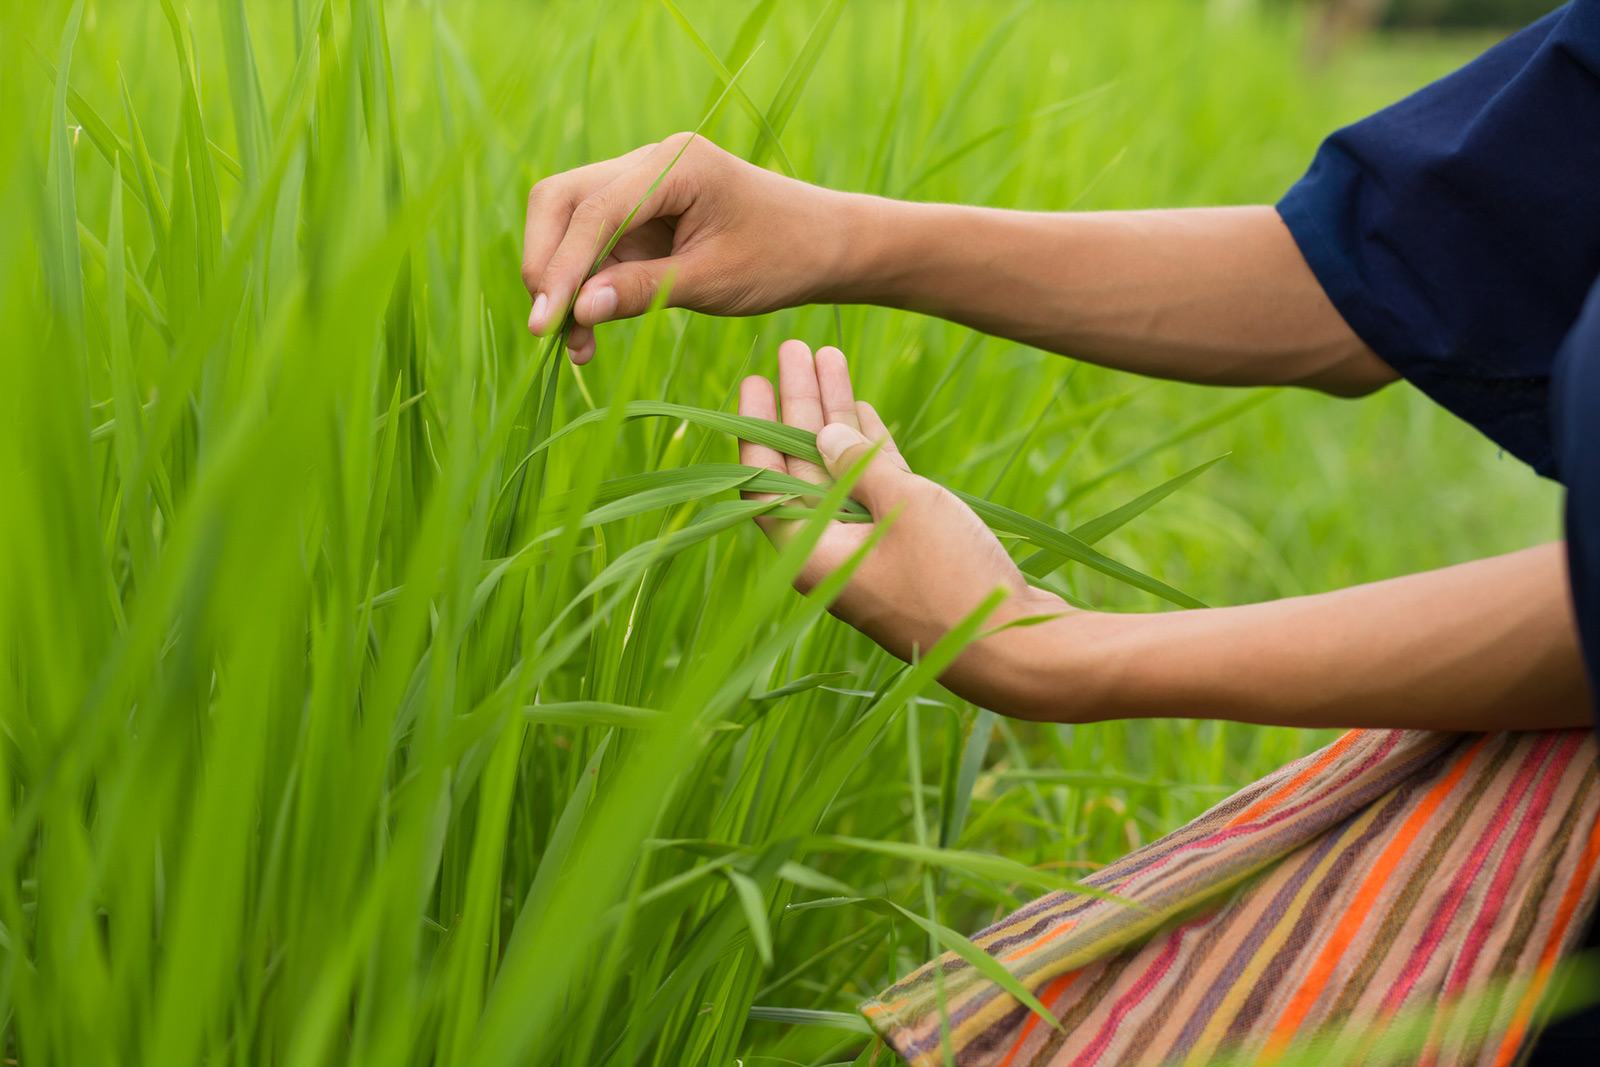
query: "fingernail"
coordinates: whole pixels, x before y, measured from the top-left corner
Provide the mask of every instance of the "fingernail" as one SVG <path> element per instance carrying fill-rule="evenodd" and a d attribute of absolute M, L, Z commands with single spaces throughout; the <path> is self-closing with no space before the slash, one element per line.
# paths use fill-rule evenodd
<path fill-rule="evenodd" d="M 542 333 L 545 323 L 545 319 L 548 307 L 548 300 L 545 294 L 541 292 L 536 295 L 532 307 L 529 320 L 529 329 L 536 334 Z"/>
<path fill-rule="evenodd" d="M 842 455 L 851 448 L 868 442 L 860 433 L 843 423 L 829 423 L 817 435 L 818 450 L 829 464 L 837 462 Z"/>
<path fill-rule="evenodd" d="M 618 298 L 615 289 L 609 286 L 605 286 L 594 291 L 588 295 L 588 313 L 587 317 L 592 324 L 607 321 L 615 314 L 618 304 Z"/>

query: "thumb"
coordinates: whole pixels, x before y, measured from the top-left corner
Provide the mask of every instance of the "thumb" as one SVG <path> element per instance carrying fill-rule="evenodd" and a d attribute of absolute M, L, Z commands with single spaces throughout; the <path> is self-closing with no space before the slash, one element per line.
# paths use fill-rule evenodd
<path fill-rule="evenodd" d="M 880 449 L 873 456 L 853 488 L 851 495 L 861 502 L 876 517 L 902 499 L 908 484 L 915 476 L 897 465 Z M 875 445 L 856 429 L 844 423 L 829 423 L 817 434 L 817 445 L 829 474 L 837 479 L 850 472 Z"/>
<path fill-rule="evenodd" d="M 637 316 L 647 311 L 662 286 L 668 286 L 670 306 L 681 306 L 686 297 L 683 259 L 671 257 L 616 263 L 600 271 L 583 285 L 574 308 L 574 318 L 580 325 L 590 326 L 609 321 Z"/>

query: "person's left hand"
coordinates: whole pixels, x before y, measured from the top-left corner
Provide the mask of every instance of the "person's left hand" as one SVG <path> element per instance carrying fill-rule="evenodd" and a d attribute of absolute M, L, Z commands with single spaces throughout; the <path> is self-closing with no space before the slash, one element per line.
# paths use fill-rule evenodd
<path fill-rule="evenodd" d="M 814 356 L 804 343 L 792 339 L 779 347 L 778 397 L 766 377 L 751 377 L 742 382 L 740 414 L 776 421 L 780 398 L 783 423 L 816 433 L 827 470 L 755 442 L 741 441 L 740 461 L 820 484 L 851 469 L 878 441 L 882 444 L 851 492 L 878 523 L 890 519 L 889 529 L 860 565 L 830 610 L 905 661 L 930 647 L 998 587 L 1008 596 L 984 624 L 987 631 L 1018 618 L 1072 610 L 1055 595 L 1031 587 L 983 520 L 947 489 L 912 472 L 872 405 L 854 400 L 846 359 L 836 347 L 822 347 Z M 1001 631 L 973 643 L 940 679 L 950 690 L 978 704 L 1004 711 L 1018 673 L 1016 631 Z M 835 523 L 826 530 L 795 584 L 803 593 L 850 558 L 873 530 L 867 523 Z M 780 543 L 794 530 L 793 520 L 759 519 L 771 539 Z"/>

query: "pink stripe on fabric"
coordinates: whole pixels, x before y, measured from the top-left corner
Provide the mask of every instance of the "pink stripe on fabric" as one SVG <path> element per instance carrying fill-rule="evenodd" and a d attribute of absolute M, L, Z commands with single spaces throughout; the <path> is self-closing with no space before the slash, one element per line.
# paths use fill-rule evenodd
<path fill-rule="evenodd" d="M 1178 857 L 1196 849 L 1226 842 L 1275 825 L 1294 816 L 1334 794 L 1388 754 L 1400 739 L 1401 731 L 1391 731 L 1381 747 L 1345 776 L 1322 792 L 1298 805 L 1284 809 L 1269 819 L 1224 828 L 1206 836 L 1187 843 L 1157 858 L 1145 866 L 1128 874 L 1125 879 L 1109 889 L 1113 892 L 1125 890 L 1136 877 L 1156 871 Z"/>
<path fill-rule="evenodd" d="M 1555 741 L 1546 735 L 1517 771 L 1510 789 L 1494 813 L 1490 825 L 1475 844 L 1464 865 L 1453 880 L 1446 896 L 1427 927 L 1420 942 L 1382 1003 L 1382 1009 L 1386 1014 L 1398 1010 L 1426 968 L 1473 882 L 1510 821 L 1512 814 L 1531 784 L 1538 767 L 1542 765 Z"/>
<path fill-rule="evenodd" d="M 1459 993 L 1470 977 L 1478 956 L 1496 923 L 1528 850 L 1537 834 L 1555 791 L 1572 760 L 1582 746 L 1582 736 L 1573 736 L 1564 741 L 1554 757 L 1550 772 L 1541 777 L 1538 788 L 1516 831 L 1453 968 L 1446 985 L 1446 994 Z"/>
<path fill-rule="evenodd" d="M 1575 755 L 1582 747 L 1582 737 L 1573 737 L 1564 742 L 1553 758 L 1551 771 L 1541 777 L 1529 806 L 1508 844 L 1506 853 L 1446 980 L 1444 995 L 1447 1000 L 1460 994 L 1472 977 L 1474 967 L 1491 930 L 1498 922 L 1512 883 L 1520 872 L 1527 851 L 1536 836 L 1555 791 Z M 1433 1067 L 1438 1061 L 1438 1045 L 1430 1040 L 1417 1067 Z"/>
<path fill-rule="evenodd" d="M 1072 1062 L 1072 1067 L 1090 1067 L 1102 1055 L 1114 1036 L 1117 1028 L 1126 1016 L 1166 974 L 1180 953 L 1184 936 L 1193 929 L 1208 922 L 1211 917 L 1205 916 L 1182 925 L 1173 930 L 1160 954 L 1113 1007 L 1109 1016 L 1089 1045 Z"/>
<path fill-rule="evenodd" d="M 1388 756 L 1404 736 L 1405 731 L 1391 730 L 1386 732 L 1378 748 L 1353 769 L 1321 792 L 1297 805 L 1283 810 L 1269 819 L 1213 832 L 1183 843 L 1123 874 L 1120 881 L 1108 877 L 1117 863 L 1091 877 L 1089 884 L 1098 886 L 1097 879 L 1106 878 L 1108 884 L 1102 887 L 1111 892 L 1124 891 L 1141 875 L 1157 872 L 1175 859 L 1184 858 L 1196 849 L 1212 847 L 1278 824 L 1329 798 Z M 1001 924 L 1011 931 L 993 940 L 994 926 L 982 932 L 973 939 L 986 947 L 999 946 L 1019 940 L 1015 927 L 1024 921 L 1045 922 L 1069 919 L 1096 909 L 1103 901 L 1091 899 L 1071 904 L 1052 917 L 1046 917 L 1046 913 L 1057 904 L 1058 899 L 1071 894 L 1053 893 L 1039 899 L 1003 920 Z M 1159 840 L 1141 851 L 1161 847 Z M 1031 954 L 1034 946 L 1021 950 L 1021 955 Z M 1136 853 L 1118 863 L 1125 863 L 1141 854 Z"/>

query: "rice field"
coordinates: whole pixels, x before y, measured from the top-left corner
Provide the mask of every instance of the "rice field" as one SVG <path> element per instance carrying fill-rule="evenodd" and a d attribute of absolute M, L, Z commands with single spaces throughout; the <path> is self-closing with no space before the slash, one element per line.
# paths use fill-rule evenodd
<path fill-rule="evenodd" d="M 689 128 L 813 182 L 918 198 L 1074 210 L 1271 201 L 1299 174 L 1322 133 L 1459 61 L 1463 45 L 1366 43 L 1311 71 L 1293 8 L 1244 2 L 794 3 L 327 0 L 11 4 L 0 32 L 0 324 L 0 643 L 0 1004 L 6 1061 L 24 1064 L 821 1064 L 873 1060 L 856 1003 L 990 919 L 1154 837 L 1327 736 L 1179 718 L 1073 727 L 1010 722 L 956 700 L 932 681 L 951 644 L 906 668 L 790 589 L 805 538 L 778 556 L 754 527 L 725 414 L 745 373 L 772 372 L 782 338 L 839 344 L 916 469 L 982 501 L 1013 550 L 1071 559 L 1048 580 L 1103 610 L 1174 610 L 1173 600 L 1232 603 L 1336 587 L 1528 545 L 1556 535 L 1556 494 L 1404 386 L 1357 404 L 1297 393 L 1228 392 L 1140 381 L 899 312 L 824 306 L 727 321 L 672 310 L 601 328 L 599 358 L 577 370 L 525 329 L 529 303 L 518 274 L 525 194 L 538 177 Z M 1168 498 L 1117 510 L 1219 456 Z M 808 531 L 845 504 L 842 486 L 811 509 Z"/>

